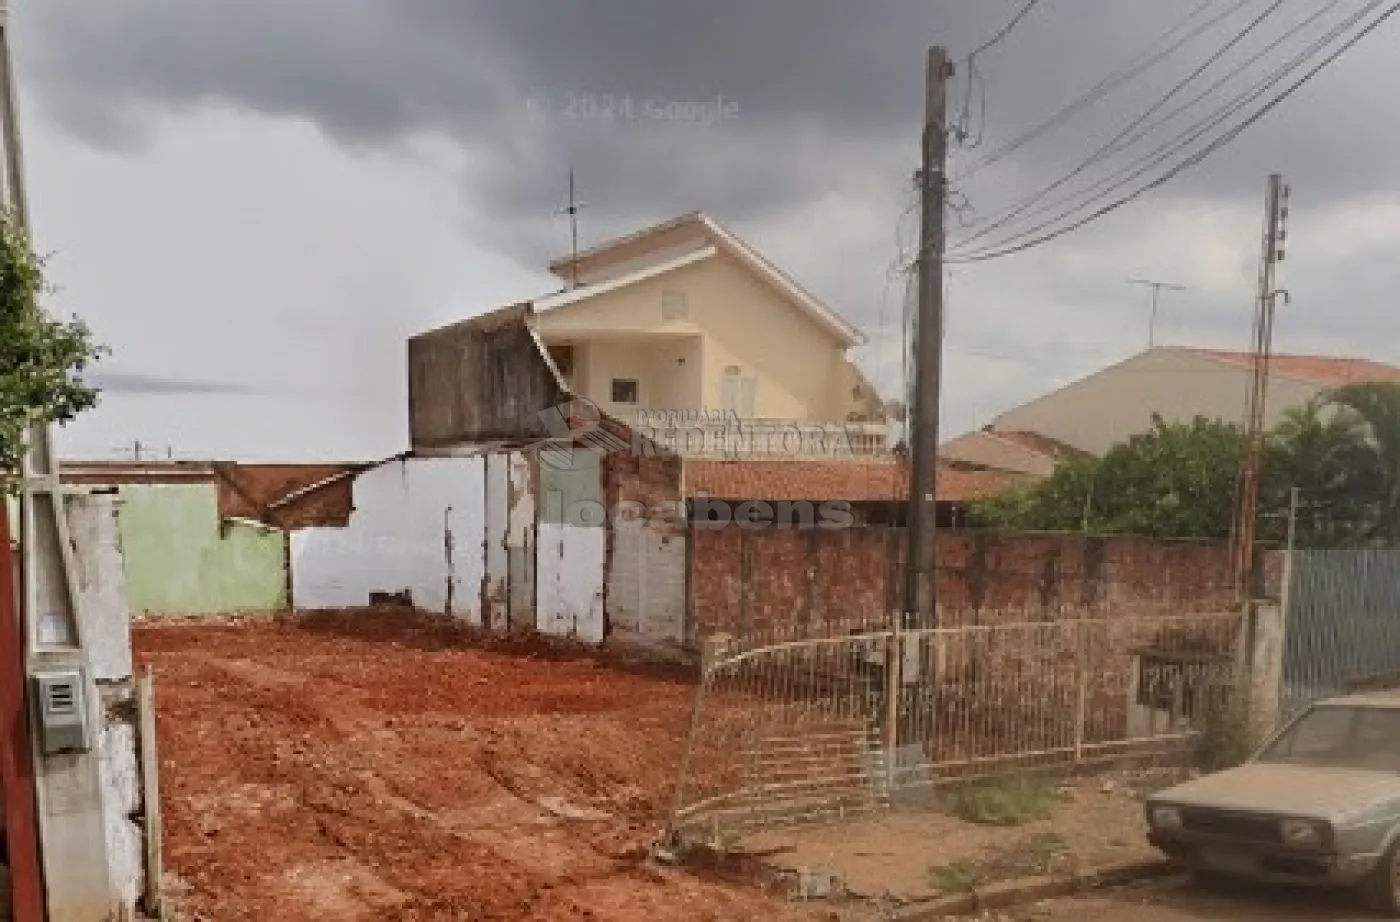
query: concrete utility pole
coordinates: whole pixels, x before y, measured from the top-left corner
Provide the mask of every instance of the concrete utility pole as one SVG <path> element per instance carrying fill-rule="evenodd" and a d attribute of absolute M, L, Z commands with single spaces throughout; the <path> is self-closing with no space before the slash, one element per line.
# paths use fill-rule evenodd
<path fill-rule="evenodd" d="M 1258 513 L 1260 472 L 1262 460 L 1269 374 L 1275 307 L 1280 295 L 1287 301 L 1287 293 L 1275 288 L 1276 265 L 1284 259 L 1288 190 L 1280 174 L 1270 174 L 1267 184 L 1263 241 L 1254 318 L 1250 376 L 1246 399 L 1245 436 L 1240 466 L 1239 485 L 1239 504 L 1235 514 L 1231 563 L 1236 602 L 1242 606 L 1250 602 L 1254 573 L 1254 547 Z"/>
<path fill-rule="evenodd" d="M 73 546 L 49 426 L 39 425 L 28 431 L 21 506 L 22 578 L 24 641 L 29 676 L 58 672 L 82 675 L 77 705 L 86 709 L 91 734 L 95 737 L 99 701 L 80 627 Z M 114 901 L 110 880 L 98 751 L 95 742 L 83 751 L 70 751 L 35 757 L 37 813 L 47 922 L 98 922 L 111 917 Z M 4 148 L 4 200 L 14 221 L 27 232 L 29 226 L 8 6 L 0 5 L 0 116 Z M 42 752 L 32 710 L 28 711 L 33 752 Z"/>
<path fill-rule="evenodd" d="M 926 107 L 922 138 L 922 165 L 919 175 L 922 211 L 918 272 L 918 302 L 914 334 L 914 386 L 907 436 L 911 450 L 907 534 L 908 541 L 903 604 L 903 627 L 933 627 L 937 625 L 937 599 L 935 559 L 936 487 L 942 364 L 944 213 L 947 190 L 946 164 L 947 152 L 946 118 L 947 84 L 953 70 L 945 47 L 933 47 L 928 53 L 926 78 Z"/>
<path fill-rule="evenodd" d="M 1151 287 L 1151 301 L 1148 334 L 1148 349 L 1155 347 L 1155 327 L 1158 314 L 1159 295 L 1162 290 L 1179 291 L 1186 290 L 1185 286 L 1168 282 L 1144 279 L 1131 279 L 1128 283 Z"/>

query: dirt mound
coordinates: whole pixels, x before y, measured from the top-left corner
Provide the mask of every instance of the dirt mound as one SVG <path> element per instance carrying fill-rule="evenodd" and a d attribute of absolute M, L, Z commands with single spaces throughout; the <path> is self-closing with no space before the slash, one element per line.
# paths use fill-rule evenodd
<path fill-rule="evenodd" d="M 753 891 L 649 865 L 644 853 L 664 819 L 693 689 L 683 678 L 647 667 L 622 669 L 588 650 L 538 639 L 488 639 L 459 626 L 405 614 L 379 612 L 217 624 L 145 625 L 134 632 L 138 656 L 156 667 L 168 865 L 190 891 L 183 901 L 191 915 L 214 921 L 573 919 L 666 920 L 783 918 L 787 909 Z"/>

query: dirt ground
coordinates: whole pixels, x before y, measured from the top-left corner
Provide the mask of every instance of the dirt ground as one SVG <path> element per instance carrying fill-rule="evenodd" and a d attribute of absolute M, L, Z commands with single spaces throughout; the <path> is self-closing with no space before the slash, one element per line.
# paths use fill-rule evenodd
<path fill-rule="evenodd" d="M 984 825 L 953 816 L 946 803 L 935 801 L 916 809 L 897 809 L 826 826 L 763 832 L 741 839 L 740 847 L 746 852 L 763 855 L 766 864 L 787 870 L 809 870 L 835 875 L 853 898 L 889 907 L 914 904 L 999 880 L 1048 875 L 1155 855 L 1145 840 L 1142 796 L 1181 778 L 1180 769 L 1118 773 L 1110 777 L 1076 779 L 1046 786 L 1048 816 L 1012 826 Z"/>
<path fill-rule="evenodd" d="M 1278 922 L 1374 922 L 1382 917 L 1361 907 L 1354 895 L 1346 892 L 1240 885 L 1200 887 L 1182 876 L 1152 883 L 1026 906 L 1014 910 L 984 913 L 975 922 Z"/>
<path fill-rule="evenodd" d="M 748 886 L 656 866 L 645 855 L 664 817 L 693 689 L 684 680 L 653 670 L 620 667 L 578 649 L 535 641 L 481 640 L 454 627 L 404 614 L 378 612 L 215 624 L 141 625 L 133 633 L 139 660 L 156 668 L 166 859 L 177 903 L 189 920 L 308 922 L 327 920 L 739 920 L 801 918 L 793 906 Z"/>

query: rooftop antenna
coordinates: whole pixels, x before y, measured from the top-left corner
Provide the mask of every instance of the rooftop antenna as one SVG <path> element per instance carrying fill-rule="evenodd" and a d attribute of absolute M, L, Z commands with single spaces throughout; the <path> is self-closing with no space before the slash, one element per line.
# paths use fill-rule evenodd
<path fill-rule="evenodd" d="M 1187 290 L 1185 286 L 1165 281 L 1137 278 L 1127 280 L 1131 284 L 1147 287 L 1151 289 L 1151 300 L 1148 330 L 1148 350 L 1155 348 L 1155 334 L 1158 312 L 1159 293 L 1164 290 L 1180 292 Z"/>
<path fill-rule="evenodd" d="M 575 177 L 574 171 L 571 167 L 568 174 L 568 204 L 556 213 L 569 215 L 571 228 L 570 290 L 578 287 L 578 212 L 589 204 L 577 200 L 576 196 Z"/>

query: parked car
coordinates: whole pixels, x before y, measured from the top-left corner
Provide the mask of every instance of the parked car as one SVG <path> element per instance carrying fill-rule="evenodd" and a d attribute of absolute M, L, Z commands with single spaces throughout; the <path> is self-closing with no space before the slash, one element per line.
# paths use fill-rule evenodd
<path fill-rule="evenodd" d="M 1400 695 L 1399 691 L 1351 695 L 1317 702 L 1288 723 L 1245 765 L 1169 788 L 1147 799 L 1148 840 L 1176 861 L 1197 872 L 1267 882 L 1360 888 L 1372 905 L 1400 919 Z"/>

